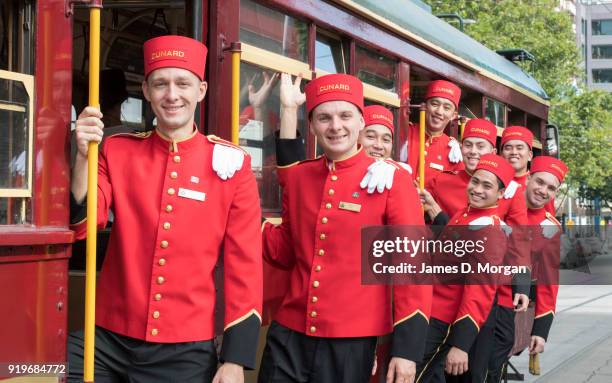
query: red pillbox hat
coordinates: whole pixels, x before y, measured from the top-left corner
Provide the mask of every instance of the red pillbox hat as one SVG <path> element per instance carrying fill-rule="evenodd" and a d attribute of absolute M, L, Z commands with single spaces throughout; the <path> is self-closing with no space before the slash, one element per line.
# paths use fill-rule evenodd
<path fill-rule="evenodd" d="M 390 129 L 392 135 L 394 134 L 393 115 L 391 111 L 383 106 L 379 105 L 371 105 L 364 108 L 364 117 L 366 126 L 370 125 L 379 124 L 384 126 Z"/>
<path fill-rule="evenodd" d="M 207 50 L 206 46 L 197 40 L 188 37 L 173 35 L 167 35 L 154 38 L 149 40 L 144 43 L 144 74 L 146 79 L 151 72 L 159 68 L 172 67 L 180 68 L 188 70 L 192 72 L 202 80 L 204 79 L 204 75 Z"/>
<path fill-rule="evenodd" d="M 502 182 L 506 187 L 513 180 L 515 173 L 514 168 L 502 157 L 498 155 L 490 153 L 492 154 L 486 154 L 481 156 L 478 164 L 475 170 L 486 170 L 496 175 Z"/>
<path fill-rule="evenodd" d="M 491 122 L 485 119 L 475 118 L 469 120 L 465 125 L 462 139 L 473 137 L 483 138 L 491 143 L 495 148 L 496 144 L 497 132 L 497 127 Z"/>
<path fill-rule="evenodd" d="M 537 172 L 547 172 L 552 174 L 557 177 L 560 183 L 563 183 L 564 178 L 568 171 L 568 167 L 560 160 L 553 157 L 547 156 L 538 156 L 533 159 L 531 164 L 530 173 L 533 174 Z"/>
<path fill-rule="evenodd" d="M 533 136 L 532 132 L 528 129 L 524 127 L 520 126 L 511 126 L 504 129 L 502 134 L 501 141 L 501 147 L 503 148 L 504 144 L 509 141 L 514 140 L 520 140 L 524 142 L 532 149 Z"/>
<path fill-rule="evenodd" d="M 305 90 L 307 115 L 317 106 L 322 103 L 330 101 L 345 101 L 355 104 L 363 114 L 364 109 L 363 94 L 363 84 L 358 78 L 351 75 L 343 74 L 330 74 L 315 79 L 306 85 Z"/>
<path fill-rule="evenodd" d="M 448 81 L 442 80 L 437 80 L 430 82 L 427 89 L 425 98 L 426 100 L 435 97 L 439 97 L 444 98 L 450 100 L 458 109 L 459 102 L 461 95 L 461 89 L 453 83 Z"/>

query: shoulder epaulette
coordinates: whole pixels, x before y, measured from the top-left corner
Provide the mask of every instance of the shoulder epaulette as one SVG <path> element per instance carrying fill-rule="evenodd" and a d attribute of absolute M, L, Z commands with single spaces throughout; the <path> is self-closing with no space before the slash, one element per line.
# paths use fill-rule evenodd
<path fill-rule="evenodd" d="M 234 148 L 241 150 L 245 155 L 249 155 L 249 153 L 243 148 L 242 147 L 231 142 L 221 138 L 215 135 L 207 135 L 206 138 L 207 138 L 209 142 Z"/>
<path fill-rule="evenodd" d="M 556 219 L 554 215 L 547 211 L 546 214 L 546 218 L 555 224 L 560 227 L 562 227 L 562 224 Z"/>
<path fill-rule="evenodd" d="M 113 137 L 129 137 L 138 138 L 142 139 L 150 137 L 153 132 L 152 130 L 150 131 L 143 131 L 123 132 L 119 132 L 113 133 L 103 138 L 107 139 Z"/>
<path fill-rule="evenodd" d="M 298 161 L 285 165 L 278 165 L 277 168 L 280 169 L 285 169 L 313 162 L 321 160 L 324 156 L 317 156 L 319 157 L 308 159 L 306 159 Z"/>

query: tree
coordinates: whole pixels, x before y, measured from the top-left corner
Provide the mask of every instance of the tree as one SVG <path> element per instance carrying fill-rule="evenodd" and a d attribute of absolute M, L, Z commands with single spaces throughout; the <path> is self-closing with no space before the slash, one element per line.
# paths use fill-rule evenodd
<path fill-rule="evenodd" d="M 610 205 L 612 201 L 612 188 L 609 181 L 612 177 L 611 155 L 612 151 L 612 96 L 606 92 L 577 89 L 573 84 L 584 75 L 579 66 L 580 55 L 575 40 L 572 16 L 567 12 L 557 10 L 558 0 L 429 0 L 433 13 L 457 13 L 463 18 L 475 19 L 477 23 L 466 26 L 466 33 L 492 50 L 515 48 L 524 48 L 536 56 L 536 63 L 532 74 L 551 98 L 549 120 L 560 128 L 561 157 L 570 169 L 567 181 L 580 196 L 588 198 L 599 196 Z M 529 73 L 530 67 L 519 63 Z"/>

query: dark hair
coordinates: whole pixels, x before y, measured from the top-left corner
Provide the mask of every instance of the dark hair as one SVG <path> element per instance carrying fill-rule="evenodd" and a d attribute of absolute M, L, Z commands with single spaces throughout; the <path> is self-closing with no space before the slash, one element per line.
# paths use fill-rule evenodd
<path fill-rule="evenodd" d="M 497 181 L 499 190 L 505 189 L 506 186 L 505 186 L 503 182 L 500 178 L 496 176 Z"/>

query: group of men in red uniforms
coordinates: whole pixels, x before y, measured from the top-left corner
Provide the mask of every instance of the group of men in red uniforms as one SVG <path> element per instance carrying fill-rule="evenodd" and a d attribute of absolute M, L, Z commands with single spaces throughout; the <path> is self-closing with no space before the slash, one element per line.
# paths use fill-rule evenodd
<path fill-rule="evenodd" d="M 494 304 L 511 310 L 525 310 L 529 301 L 524 291 L 493 285 L 440 286 L 422 285 L 362 285 L 360 237 L 362 226 L 425 225 L 423 209 L 434 224 L 482 227 L 506 238 L 501 226 L 537 222 L 547 240 L 559 232 L 552 214 L 543 208 L 550 202 L 568 170 L 561 161 L 545 156 L 533 160 L 530 178 L 524 177 L 531 155 L 531 132 L 521 127 L 507 128 L 502 137 L 502 157 L 494 155 L 498 129 L 485 119 L 470 119 L 460 142 L 443 132 L 457 114 L 461 91 L 455 84 L 441 80 L 431 82 L 426 94 L 426 190 L 419 191 L 414 187 L 419 151 L 416 129 L 411 129 L 404 150 L 408 165 L 390 160 L 394 129 L 392 112 L 382 106 L 364 106 L 363 85 L 357 77 L 341 74 L 322 76 L 306 85 L 304 98 L 296 81 L 282 74 L 281 91 L 287 96 L 281 110 L 281 132 L 277 145 L 279 182 L 283 188 L 281 225 L 262 222 L 257 189 L 247 153 L 228 142 L 199 134 L 194 122 L 195 105 L 207 94 L 204 73 L 206 47 L 198 41 L 178 36 L 163 36 L 146 41 L 143 92 L 158 119 L 155 131 L 139 134 L 120 134 L 105 138 L 99 155 L 98 186 L 98 226 L 104 226 L 111 208 L 116 218 L 100 278 L 96 317 L 96 381 L 188 382 L 243 383 L 243 370 L 256 368 L 255 356 L 262 311 L 262 261 L 288 272 L 288 286 L 269 329 L 259 375 L 259 382 L 367 382 L 375 366 L 377 337 L 391 333 L 390 359 L 386 373 L 386 382 L 445 381 L 444 373 L 476 382 L 477 371 L 497 370 L 507 359 L 507 336 Z M 102 116 L 96 107 L 83 110 L 76 124 L 77 157 L 72 171 L 71 220 L 78 237 L 84 237 L 88 143 L 103 141 Z M 552 320 L 557 289 L 552 286 L 539 289 L 531 352 L 541 352 Z M 310 129 L 324 153 L 316 159 L 300 161 L 304 147 L 295 136 L 296 110 L 305 100 Z M 224 269 L 224 332 L 219 358 L 214 343 L 215 288 L 213 272 L 222 251 Z M 70 381 L 79 381 L 82 375 L 83 333 L 73 333 L 69 340 Z M 497 263 L 503 262 L 505 245 L 489 251 Z M 524 257 L 524 248 L 516 244 L 513 257 Z M 480 334 L 487 325 L 491 330 L 486 338 Z M 487 358 L 499 353 L 501 362 Z"/>

